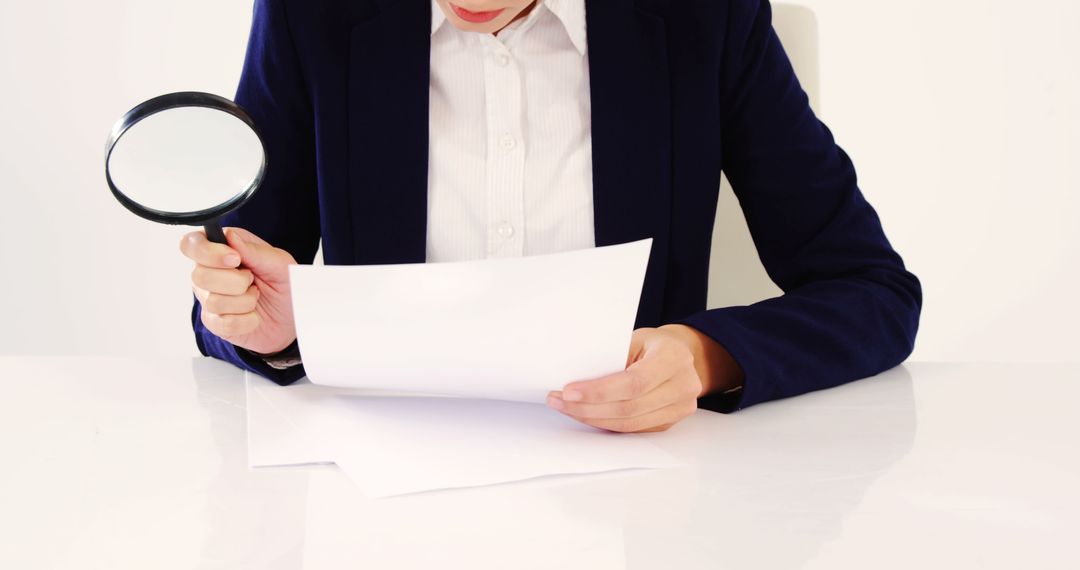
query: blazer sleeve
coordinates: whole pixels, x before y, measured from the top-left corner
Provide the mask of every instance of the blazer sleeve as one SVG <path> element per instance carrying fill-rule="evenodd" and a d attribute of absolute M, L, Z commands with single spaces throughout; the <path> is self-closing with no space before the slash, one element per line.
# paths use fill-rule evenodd
<path fill-rule="evenodd" d="M 253 118 L 267 146 L 267 167 L 262 185 L 249 202 L 220 220 L 223 226 L 244 227 L 274 245 L 290 252 L 300 264 L 311 264 L 316 254 L 320 237 L 312 105 L 307 91 L 287 18 L 285 0 L 255 0 L 253 20 L 242 73 L 235 99 Z M 301 365 L 278 371 L 257 356 L 237 347 L 208 331 L 201 322 L 200 305 L 196 298 L 191 315 L 196 342 L 201 353 L 227 361 L 281 384 L 291 383 L 305 375 Z"/>
<path fill-rule="evenodd" d="M 707 310 L 676 321 L 696 328 L 726 348 L 746 375 L 743 389 L 732 394 L 707 396 L 699 401 L 701 407 L 726 412 L 875 375 L 902 362 L 912 351 L 922 303 L 921 283 L 905 266 L 886 238 L 878 216 L 859 190 L 852 161 L 836 144 L 830 131 L 817 119 L 771 24 L 771 8 L 768 0 L 732 0 L 720 74 L 724 168 L 737 197 L 765 269 L 785 295 L 751 305 Z"/>

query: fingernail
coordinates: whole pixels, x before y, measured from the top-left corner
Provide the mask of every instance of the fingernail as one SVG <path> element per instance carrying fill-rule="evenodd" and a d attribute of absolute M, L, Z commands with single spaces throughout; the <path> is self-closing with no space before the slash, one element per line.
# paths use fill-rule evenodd
<path fill-rule="evenodd" d="M 239 266 L 241 260 L 238 254 L 225 254 L 224 260 L 225 264 L 231 267 Z"/>
<path fill-rule="evenodd" d="M 552 408 L 558 410 L 562 410 L 564 407 L 563 401 L 550 395 L 547 399 L 547 405 Z"/>
<path fill-rule="evenodd" d="M 576 402 L 582 400 L 583 396 L 582 393 L 576 390 L 564 390 L 562 399 L 565 401 Z"/>

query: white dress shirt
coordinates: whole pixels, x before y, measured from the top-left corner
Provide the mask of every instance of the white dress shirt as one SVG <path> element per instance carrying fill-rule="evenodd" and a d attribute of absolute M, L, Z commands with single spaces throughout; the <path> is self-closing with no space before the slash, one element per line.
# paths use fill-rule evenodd
<path fill-rule="evenodd" d="M 533 255 L 594 247 L 591 115 L 584 0 L 541 0 L 528 16 L 494 35 L 460 31 L 449 22 L 433 0 L 430 65 L 429 152 L 427 262 L 438 262 Z"/>

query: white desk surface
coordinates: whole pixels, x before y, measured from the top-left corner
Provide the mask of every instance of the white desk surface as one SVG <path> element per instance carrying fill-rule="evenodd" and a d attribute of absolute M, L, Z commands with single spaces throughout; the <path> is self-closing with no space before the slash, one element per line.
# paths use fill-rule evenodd
<path fill-rule="evenodd" d="M 786 568 L 840 569 L 895 568 L 1080 568 L 1076 540 L 1080 527 L 1080 365 L 909 364 L 872 379 L 724 416 L 703 411 L 653 440 L 692 465 L 684 469 L 550 478 L 485 488 L 437 492 L 379 500 L 363 499 L 334 466 L 248 470 L 245 458 L 245 407 L 242 372 L 210 359 L 160 359 L 0 357 L 3 391 L 0 404 L 0 568 L 158 569 L 435 568 L 563 569 Z"/>

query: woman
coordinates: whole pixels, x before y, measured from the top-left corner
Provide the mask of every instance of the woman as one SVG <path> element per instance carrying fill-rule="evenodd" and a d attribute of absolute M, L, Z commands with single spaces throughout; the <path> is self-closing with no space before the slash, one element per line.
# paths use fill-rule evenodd
<path fill-rule="evenodd" d="M 858 189 L 853 164 L 812 112 L 772 27 L 768 0 L 345 0 L 311 3 L 298 0 L 258 0 L 237 101 L 251 113 L 266 138 L 273 165 L 255 198 L 226 220 L 229 246 L 209 243 L 200 231 L 183 237 L 181 250 L 197 264 L 191 278 L 196 298 L 192 318 L 200 350 L 285 384 L 303 376 L 289 296 L 288 264 L 312 262 L 321 237 L 327 264 L 432 262 L 537 254 L 655 238 L 626 370 L 600 379 L 578 379 L 550 395 L 548 405 L 589 425 L 621 432 L 665 430 L 700 406 L 724 412 L 873 375 L 900 363 L 912 350 L 921 304 L 921 286 L 888 243 L 876 214 Z M 766 270 L 786 294 L 751 306 L 704 310 L 710 242 L 721 170 L 729 175 Z"/>

